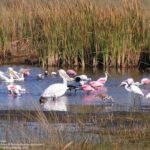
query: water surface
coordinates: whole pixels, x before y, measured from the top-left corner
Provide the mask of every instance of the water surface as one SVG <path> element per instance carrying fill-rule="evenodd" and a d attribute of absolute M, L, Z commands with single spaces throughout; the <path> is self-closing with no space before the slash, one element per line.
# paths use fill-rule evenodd
<path fill-rule="evenodd" d="M 103 110 L 104 111 L 123 111 L 130 110 L 134 96 L 133 94 L 127 92 L 123 87 L 119 87 L 119 84 L 125 79 L 129 77 L 133 77 L 135 81 L 139 81 L 144 77 L 149 77 L 149 75 L 141 71 L 135 69 L 131 70 L 123 70 L 117 71 L 114 69 L 107 70 L 111 76 L 109 76 L 104 88 L 102 89 L 100 88 L 97 92 L 89 94 L 86 93 L 82 91 L 81 90 L 76 92 L 76 95 L 73 90 L 72 92 L 67 91 L 65 95 L 61 97 L 56 101 L 51 101 L 49 106 L 47 106 L 47 110 L 54 110 L 67 111 L 65 110 L 71 111 L 71 107 L 76 106 L 105 106 Z M 19 84 L 20 85 L 24 88 L 26 88 L 27 93 L 20 95 L 22 96 L 15 97 L 11 95 L 9 95 L 6 87 L 7 83 L 0 82 L 0 108 L 3 109 L 20 109 L 33 110 L 37 108 L 37 107 L 41 109 L 41 107 L 39 104 L 39 100 L 40 96 L 45 88 L 54 83 L 62 82 L 62 80 L 59 76 L 55 77 L 50 75 L 43 80 L 37 80 L 37 74 L 45 72 L 44 71 L 44 70 L 40 68 L 36 67 L 30 67 L 26 66 L 24 67 L 27 68 L 31 69 L 31 73 L 30 76 L 25 78 L 25 81 L 19 82 L 15 82 L 15 84 Z M 86 74 L 87 76 L 92 78 L 92 80 L 96 80 L 100 77 L 104 77 L 104 71 L 99 69 L 92 69 L 91 68 L 84 70 L 80 69 L 76 70 L 80 76 L 80 74 Z M 95 96 L 99 93 L 106 93 L 114 99 L 115 103 L 111 104 L 109 100 L 107 101 L 103 101 L 98 97 Z M 149 104 L 145 97 L 139 97 L 138 96 L 135 98 L 139 99 L 140 98 L 142 107 L 145 106 L 148 108 Z M 6 72 L 9 66 L 2 66 L 4 67 L 0 67 L 0 70 Z M 150 90 L 146 87 L 142 87 L 142 89 L 145 94 L 149 92 Z M 18 71 L 21 67 L 25 66 L 11 66 L 12 67 L 16 70 Z M 57 68 L 49 68 L 48 72 L 57 71 Z"/>

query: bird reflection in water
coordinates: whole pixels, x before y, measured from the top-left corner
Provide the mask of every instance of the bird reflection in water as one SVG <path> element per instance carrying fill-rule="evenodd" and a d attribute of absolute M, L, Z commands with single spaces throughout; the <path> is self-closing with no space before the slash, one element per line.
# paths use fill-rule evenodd
<path fill-rule="evenodd" d="M 8 98 L 8 108 L 10 109 L 14 109 L 21 108 L 22 104 L 21 97 L 17 96 L 18 97 L 15 97 L 11 95 L 9 95 Z"/>
<path fill-rule="evenodd" d="M 42 107 L 43 110 L 48 111 L 67 111 L 67 96 L 63 96 L 58 98 L 56 99 L 58 100 L 46 99 L 42 101 L 44 102 L 40 103 Z"/>

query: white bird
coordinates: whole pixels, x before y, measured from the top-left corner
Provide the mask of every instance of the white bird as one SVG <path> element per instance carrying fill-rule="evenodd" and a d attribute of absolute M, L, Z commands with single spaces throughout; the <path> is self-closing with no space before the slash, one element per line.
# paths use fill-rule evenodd
<path fill-rule="evenodd" d="M 64 70 L 60 69 L 58 72 L 60 76 L 63 80 L 63 83 L 56 83 L 51 85 L 45 89 L 41 96 L 39 102 L 40 100 L 40 104 L 43 100 L 43 99 L 52 98 L 54 100 L 58 97 L 59 97 L 65 94 L 66 90 L 68 89 L 67 85 L 67 81 L 65 77 L 64 79 L 63 73 L 64 75 Z"/>
<path fill-rule="evenodd" d="M 14 80 L 17 81 L 23 81 L 24 79 L 24 74 L 22 72 L 20 73 L 16 71 L 11 67 L 9 67 L 7 71 L 8 74 L 13 76 Z"/>
<path fill-rule="evenodd" d="M 150 98 L 150 94 L 149 92 L 146 96 L 146 99 L 149 99 Z"/>
<path fill-rule="evenodd" d="M 82 74 L 84 75 L 79 75 L 75 77 L 75 79 L 77 78 L 81 78 L 79 79 L 85 81 L 90 81 L 91 79 L 92 78 L 88 78 L 87 75 L 86 75 Z"/>
<path fill-rule="evenodd" d="M 37 76 L 37 80 L 43 80 L 45 77 L 45 75 L 43 74 L 38 74 Z"/>
<path fill-rule="evenodd" d="M 129 84 L 126 82 L 121 82 L 120 86 L 125 86 L 125 89 L 129 92 L 133 93 L 134 94 L 133 101 L 133 106 L 140 106 L 141 104 L 141 96 L 144 96 L 143 92 L 141 90 L 138 86 L 133 83 L 134 84 Z M 139 95 L 138 99 L 137 97 L 136 99 L 136 95 Z"/>
<path fill-rule="evenodd" d="M 19 73 L 23 74 L 24 76 L 25 77 L 30 75 L 30 69 L 22 68 L 19 70 Z"/>
<path fill-rule="evenodd" d="M 0 72 L 0 81 L 5 82 L 11 83 L 14 82 L 13 76 L 11 74 L 10 76 L 7 74 L 1 71 Z"/>
<path fill-rule="evenodd" d="M 134 84 L 127 84 L 129 83 L 122 81 L 124 82 L 121 82 L 120 86 L 125 86 L 125 89 L 130 92 L 134 92 L 132 93 L 137 94 L 144 96 L 144 95 L 140 88 Z"/>

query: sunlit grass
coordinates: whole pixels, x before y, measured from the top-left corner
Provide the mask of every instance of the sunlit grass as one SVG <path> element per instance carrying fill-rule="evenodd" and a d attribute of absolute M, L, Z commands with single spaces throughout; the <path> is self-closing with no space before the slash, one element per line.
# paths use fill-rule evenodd
<path fill-rule="evenodd" d="M 102 0 L 77 0 L 73 1 L 67 0 L 64 1 L 60 0 L 56 1 L 40 0 L 33 1 L 27 0 L 26 1 L 22 0 L 2 0 L 0 6 L 0 49 L 4 56 L 7 50 L 11 49 L 11 43 L 17 40 L 27 39 L 31 42 L 29 48 L 34 51 L 35 49 L 44 68 L 45 65 L 69 66 L 78 65 L 83 67 L 87 65 L 92 66 L 102 65 L 106 67 L 112 66 L 117 67 L 138 66 L 142 52 L 149 52 L 149 42 L 150 20 L 148 15 L 150 11 L 144 7 L 144 2 L 139 0 L 123 0 L 111 2 L 109 0 L 107 3 Z"/>

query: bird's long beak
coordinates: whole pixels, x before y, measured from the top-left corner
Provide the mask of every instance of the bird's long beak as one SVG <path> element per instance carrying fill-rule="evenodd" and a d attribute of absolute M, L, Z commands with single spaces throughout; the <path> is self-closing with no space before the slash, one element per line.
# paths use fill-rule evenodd
<path fill-rule="evenodd" d="M 117 87 L 121 87 L 127 84 L 127 83 L 123 81 L 124 82 L 120 82 L 122 83 Z"/>
<path fill-rule="evenodd" d="M 109 71 L 105 71 L 106 74 L 111 77 L 110 73 L 107 72 Z"/>

